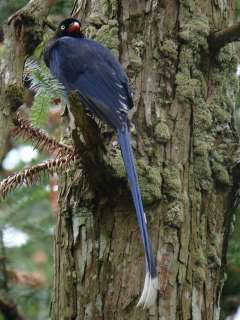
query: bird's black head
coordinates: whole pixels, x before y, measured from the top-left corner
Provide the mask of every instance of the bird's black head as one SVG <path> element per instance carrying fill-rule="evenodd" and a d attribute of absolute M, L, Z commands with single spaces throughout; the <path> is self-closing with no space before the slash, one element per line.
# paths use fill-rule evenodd
<path fill-rule="evenodd" d="M 72 18 L 68 18 L 60 23 L 57 29 L 56 33 L 56 37 L 59 38 L 65 36 L 75 37 L 79 37 L 79 38 L 83 37 L 83 33 L 81 31 L 81 24 L 79 20 Z"/>

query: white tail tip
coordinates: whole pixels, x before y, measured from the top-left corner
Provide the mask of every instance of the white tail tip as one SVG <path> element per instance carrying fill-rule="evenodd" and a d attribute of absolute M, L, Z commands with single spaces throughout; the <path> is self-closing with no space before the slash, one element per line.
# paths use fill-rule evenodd
<path fill-rule="evenodd" d="M 145 278 L 144 287 L 142 293 L 142 294 L 136 307 L 143 306 L 143 308 L 148 308 L 155 304 L 157 297 L 157 293 L 159 289 L 158 280 L 158 278 L 157 277 L 153 278 L 152 279 L 149 272 L 147 272 Z"/>

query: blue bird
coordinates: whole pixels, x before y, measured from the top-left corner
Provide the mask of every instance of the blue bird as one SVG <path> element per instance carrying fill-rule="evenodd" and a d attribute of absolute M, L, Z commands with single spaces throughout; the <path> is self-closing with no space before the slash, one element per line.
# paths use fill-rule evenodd
<path fill-rule="evenodd" d="M 146 266 L 146 273 L 143 291 L 138 304 L 144 307 L 149 307 L 155 303 L 158 289 L 158 283 L 156 269 L 156 264 L 148 234 L 146 217 L 144 211 L 138 183 L 134 157 L 131 145 L 130 136 L 128 128 L 128 111 L 133 105 L 132 96 L 127 76 L 122 67 L 110 50 L 93 40 L 85 38 L 81 30 L 81 25 L 79 21 L 73 18 L 69 18 L 60 23 L 54 38 L 50 41 L 45 50 L 44 55 L 44 60 L 54 77 L 60 81 L 68 92 L 75 89 L 78 92 L 80 101 L 86 109 L 116 130 L 119 143 L 132 195 L 145 252 Z"/>

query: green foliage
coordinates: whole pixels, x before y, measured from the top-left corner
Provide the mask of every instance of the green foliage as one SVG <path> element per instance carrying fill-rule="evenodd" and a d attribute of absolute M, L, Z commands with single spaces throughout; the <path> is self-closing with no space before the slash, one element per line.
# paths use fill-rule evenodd
<path fill-rule="evenodd" d="M 41 65 L 31 59 L 27 59 L 25 66 L 25 76 L 31 84 L 30 88 L 36 92 L 33 104 L 31 110 L 31 121 L 33 125 L 38 127 L 41 126 L 47 122 L 49 109 L 53 104 L 53 100 L 57 98 L 61 98 L 61 101 L 66 102 L 66 95 L 63 87 L 57 80 L 52 77 L 47 68 L 43 65 Z"/>
<path fill-rule="evenodd" d="M 24 6 L 28 1 L 29 0 L 21 0 L 15 1 L 17 0 L 1 0 L 0 7 L 0 24 L 1 24 L 13 13 Z"/>
<path fill-rule="evenodd" d="M 49 96 L 48 96 L 43 92 L 44 93 L 37 94 L 34 99 L 34 102 L 31 108 L 31 115 L 30 113 L 31 119 L 31 123 L 36 127 L 40 127 L 47 123 L 48 118 L 49 110 L 51 106 L 51 100 Z"/>
<path fill-rule="evenodd" d="M 70 16 L 71 11 L 72 7 L 74 1 L 58 0 L 57 4 L 54 7 L 51 13 L 54 14 L 60 14 L 65 16 L 66 17 Z"/>
<path fill-rule="evenodd" d="M 239 292 L 240 284 L 240 208 L 238 208 L 235 213 L 234 220 L 236 220 L 234 224 L 234 230 L 230 236 L 228 245 L 227 260 L 227 270 L 226 268 L 227 275 L 227 279 L 224 284 L 221 302 L 222 310 L 222 319 L 224 319 L 227 315 L 235 313 L 237 306 L 238 308 L 238 303 L 240 296 L 240 290 Z"/>
<path fill-rule="evenodd" d="M 53 263 L 52 252 L 52 243 L 54 219 L 51 210 L 49 195 L 48 181 L 47 177 L 43 177 L 41 181 L 41 185 L 33 186 L 30 188 L 23 186 L 10 194 L 5 200 L 0 202 L 0 228 L 3 230 L 10 226 L 27 234 L 28 240 L 25 244 L 20 247 L 5 248 L 7 260 L 7 270 L 22 271 L 28 274 L 31 272 L 36 272 L 42 275 L 46 281 L 44 285 L 33 287 L 21 284 L 16 284 L 9 282 L 9 293 L 17 305 L 19 310 L 26 319 L 32 319 L 45 320 L 49 318 L 49 313 L 51 300 Z M 46 262 L 39 266 L 34 259 L 34 255 L 38 252 L 43 252 L 47 258 Z M 43 160 L 41 157 L 28 164 L 31 165 Z M 24 163 L 20 163 L 16 169 L 23 169 Z"/>
<path fill-rule="evenodd" d="M 236 10 L 240 10 L 240 0 L 236 0 Z"/>
<path fill-rule="evenodd" d="M 7 262 L 7 270 L 23 271 L 27 273 L 32 272 L 40 272 L 46 280 L 46 284 L 41 287 L 28 287 L 21 284 L 17 285 L 9 283 L 10 289 L 10 293 L 18 306 L 20 312 L 28 319 L 38 319 L 44 320 L 48 318 L 50 308 L 52 284 L 52 268 L 53 264 L 52 253 L 52 241 L 53 219 L 49 203 L 48 194 L 44 186 L 39 186 L 26 190 L 25 188 L 12 194 L 8 200 L 8 204 L 0 207 L 0 220 L 2 226 L 13 226 L 29 235 L 29 241 L 24 245 L 20 247 L 6 248 Z M 39 267 L 34 260 L 34 254 L 40 251 L 44 252 L 48 258 L 45 264 Z"/>
<path fill-rule="evenodd" d="M 236 220 L 234 224 L 234 230 L 230 236 L 229 245 L 227 259 L 228 257 L 228 264 L 232 266 L 234 266 L 234 268 L 240 268 L 240 209 L 239 207 L 236 211 L 236 217 L 234 216 Z"/>
<path fill-rule="evenodd" d="M 235 3 L 236 13 L 237 19 L 240 15 L 240 0 L 236 0 Z"/>

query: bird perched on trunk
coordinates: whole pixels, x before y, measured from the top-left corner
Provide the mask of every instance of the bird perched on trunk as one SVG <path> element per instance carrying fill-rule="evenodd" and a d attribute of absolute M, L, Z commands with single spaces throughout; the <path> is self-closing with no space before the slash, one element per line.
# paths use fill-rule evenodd
<path fill-rule="evenodd" d="M 148 308 L 155 303 L 158 287 L 155 259 L 153 254 L 152 247 L 148 234 L 146 217 L 144 211 L 138 183 L 138 181 L 128 127 L 128 111 L 133 105 L 132 96 L 127 76 L 122 67 L 110 50 L 95 41 L 85 38 L 81 30 L 81 25 L 79 21 L 73 18 L 69 18 L 60 23 L 54 38 L 50 41 L 45 50 L 44 55 L 44 60 L 54 77 L 60 81 L 68 92 L 73 90 L 78 92 L 80 101 L 84 107 L 93 114 L 112 127 L 116 130 L 119 143 L 131 191 L 141 235 L 144 246 L 146 262 L 146 273 L 143 291 L 138 304 Z"/>

